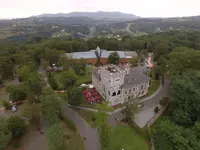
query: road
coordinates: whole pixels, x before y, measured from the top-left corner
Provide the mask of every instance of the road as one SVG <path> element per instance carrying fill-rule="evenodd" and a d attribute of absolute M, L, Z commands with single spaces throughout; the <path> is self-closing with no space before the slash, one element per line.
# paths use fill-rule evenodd
<path fill-rule="evenodd" d="M 159 100 L 162 96 L 163 97 L 169 96 L 170 82 L 170 80 L 169 79 L 165 79 L 165 83 L 163 87 L 152 97 L 145 99 L 146 100 L 142 102 L 144 105 L 145 106 L 141 108 L 135 116 L 135 120 L 134 120 L 136 124 L 142 128 L 144 127 L 149 120 L 151 120 L 154 115 L 154 110 L 159 104 Z M 122 115 L 121 111 L 117 111 L 117 112 L 109 116 L 108 121 L 113 126 L 117 124 L 116 118 L 119 118 L 121 120 L 123 119 L 123 115 Z"/>
<path fill-rule="evenodd" d="M 84 140 L 85 148 L 87 150 L 100 150 L 101 148 L 99 140 L 99 137 L 97 129 L 93 128 L 90 127 L 85 120 L 80 117 L 72 108 L 71 108 L 67 106 L 69 105 L 65 104 L 61 106 L 61 108 L 63 112 L 63 114 L 74 122 L 79 131 L 81 136 L 86 138 L 86 140 Z"/>
<path fill-rule="evenodd" d="M 135 35 L 135 33 L 133 33 L 130 29 L 130 28 L 132 24 L 130 23 L 128 23 L 127 27 L 125 29 L 126 31 L 133 35 Z"/>

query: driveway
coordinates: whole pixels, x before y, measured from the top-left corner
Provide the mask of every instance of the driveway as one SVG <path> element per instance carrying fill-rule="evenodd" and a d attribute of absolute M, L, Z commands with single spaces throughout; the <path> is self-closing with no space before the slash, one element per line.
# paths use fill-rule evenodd
<path fill-rule="evenodd" d="M 93 128 L 90 127 L 85 120 L 80 117 L 74 110 L 69 107 L 68 106 L 67 104 L 63 104 L 61 107 L 62 110 L 64 115 L 70 119 L 74 122 L 79 131 L 81 136 L 86 138 L 86 140 L 84 140 L 85 148 L 87 150 L 100 150 L 101 148 L 99 140 L 98 132 L 97 129 Z"/>
<path fill-rule="evenodd" d="M 165 79 L 165 83 L 163 87 L 154 95 L 148 98 L 141 100 L 144 105 L 144 107 L 140 108 L 138 113 L 135 115 L 135 119 L 134 120 L 137 125 L 142 128 L 146 125 L 148 121 L 152 119 L 154 116 L 154 110 L 159 104 L 159 100 L 161 97 L 165 97 L 170 95 L 169 91 L 170 89 L 170 81 L 169 79 Z M 109 119 L 108 117 L 108 122 L 113 126 L 117 124 L 116 118 L 120 119 L 121 121 L 123 118 L 123 116 L 120 110 L 110 115 Z"/>

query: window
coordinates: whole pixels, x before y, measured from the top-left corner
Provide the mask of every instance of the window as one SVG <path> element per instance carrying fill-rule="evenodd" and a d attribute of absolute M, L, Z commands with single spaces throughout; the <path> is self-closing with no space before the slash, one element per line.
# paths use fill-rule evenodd
<path fill-rule="evenodd" d="M 116 96 L 116 92 L 115 91 L 112 95 L 112 96 Z"/>
<path fill-rule="evenodd" d="M 135 88 L 133 88 L 133 91 L 135 91 Z"/>
<path fill-rule="evenodd" d="M 143 96 L 144 92 L 143 90 L 141 94 L 142 94 Z"/>
<path fill-rule="evenodd" d="M 128 100 L 132 99 L 131 98 L 130 94 L 128 97 Z"/>
<path fill-rule="evenodd" d="M 129 89 L 129 95 L 131 93 L 131 89 Z"/>
<path fill-rule="evenodd" d="M 142 84 L 141 88 L 142 90 L 144 86 Z"/>
<path fill-rule="evenodd" d="M 109 96 L 110 95 L 110 91 L 108 91 Z"/>
<path fill-rule="evenodd" d="M 121 80 L 119 79 L 114 80 L 117 82 Z"/>
<path fill-rule="evenodd" d="M 120 93 L 120 89 L 117 94 L 118 95 L 120 95 L 121 91 Z"/>
<path fill-rule="evenodd" d="M 125 94 L 127 94 L 127 90 L 126 89 Z"/>
<path fill-rule="evenodd" d="M 111 81 L 109 79 L 109 83 L 111 83 Z"/>

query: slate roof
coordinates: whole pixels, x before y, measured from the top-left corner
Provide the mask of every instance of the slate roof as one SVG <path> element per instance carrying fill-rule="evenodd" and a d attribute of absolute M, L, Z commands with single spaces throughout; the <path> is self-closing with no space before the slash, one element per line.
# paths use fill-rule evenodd
<path fill-rule="evenodd" d="M 134 67 L 136 68 L 131 68 L 130 73 L 130 74 L 125 76 L 124 79 L 124 85 L 123 83 L 122 88 L 126 88 L 127 89 L 132 87 L 137 84 L 146 83 L 150 80 L 150 76 L 149 78 L 148 76 L 144 74 L 144 69 L 143 71 L 142 67 Z"/>

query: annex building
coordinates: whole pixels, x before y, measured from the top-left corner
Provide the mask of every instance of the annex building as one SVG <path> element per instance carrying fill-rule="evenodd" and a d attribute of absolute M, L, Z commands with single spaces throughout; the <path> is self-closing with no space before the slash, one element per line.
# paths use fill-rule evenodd
<path fill-rule="evenodd" d="M 100 49 L 98 46 L 95 50 L 92 50 L 84 52 L 80 52 L 66 53 L 66 56 L 71 58 L 74 59 L 86 59 L 88 64 L 90 64 L 95 65 L 97 60 L 97 58 L 95 54 L 96 49 L 97 51 L 101 51 L 102 52 L 100 61 L 101 61 L 102 64 L 107 64 L 108 62 L 108 57 L 111 52 L 115 52 L 113 51 L 108 51 L 104 49 Z M 115 51 L 119 54 L 120 58 L 120 62 L 123 63 L 127 63 L 129 59 L 133 58 L 134 57 L 138 56 L 136 52 L 134 51 Z"/>

